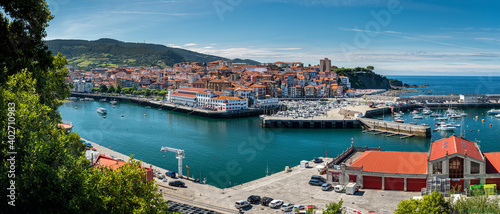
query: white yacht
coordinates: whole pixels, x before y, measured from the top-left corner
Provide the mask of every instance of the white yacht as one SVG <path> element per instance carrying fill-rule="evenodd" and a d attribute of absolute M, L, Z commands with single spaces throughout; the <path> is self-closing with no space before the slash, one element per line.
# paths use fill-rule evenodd
<path fill-rule="evenodd" d="M 457 127 L 451 126 L 450 126 L 447 124 L 439 126 L 436 130 L 443 131 L 450 131 L 455 129 Z"/>
<path fill-rule="evenodd" d="M 492 109 L 488 111 L 487 114 L 492 115 L 496 115 L 500 114 L 500 109 Z"/>
<path fill-rule="evenodd" d="M 413 119 L 423 119 L 423 117 L 424 116 L 420 115 L 417 114 L 413 116 Z"/>
<path fill-rule="evenodd" d="M 97 112 L 103 114 L 107 114 L 107 110 L 104 108 L 97 108 Z"/>

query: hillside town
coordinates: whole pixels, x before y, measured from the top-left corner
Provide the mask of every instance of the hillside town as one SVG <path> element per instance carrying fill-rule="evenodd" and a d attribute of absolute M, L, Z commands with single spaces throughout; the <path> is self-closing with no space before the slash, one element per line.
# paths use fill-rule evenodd
<path fill-rule="evenodd" d="M 355 91 L 351 89 L 351 85 L 348 77 L 338 75 L 331 70 L 338 67 L 332 65 L 330 59 L 326 58 L 320 60 L 319 66 L 306 66 L 300 62 L 287 62 L 259 63 L 259 65 L 250 65 L 221 60 L 206 63 L 192 62 L 176 63 L 173 67 L 164 69 L 131 67 L 126 65 L 116 68 L 97 68 L 87 72 L 71 68 L 67 82 L 74 84 L 73 92 L 86 93 L 91 93 L 93 88 L 97 88 L 102 85 L 125 88 L 131 87 L 139 89 L 152 89 L 169 90 L 165 98 L 170 102 L 189 106 L 212 107 L 217 103 L 231 101 L 224 109 L 229 110 L 236 110 L 249 107 L 259 107 L 277 104 L 279 98 L 326 98 L 355 96 Z"/>

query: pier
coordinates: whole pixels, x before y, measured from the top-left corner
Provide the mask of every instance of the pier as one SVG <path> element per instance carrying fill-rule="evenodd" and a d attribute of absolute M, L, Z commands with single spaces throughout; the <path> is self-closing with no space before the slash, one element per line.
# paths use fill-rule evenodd
<path fill-rule="evenodd" d="M 361 123 L 356 119 L 326 119 L 322 117 L 318 117 L 316 120 L 314 117 L 309 119 L 307 118 L 300 118 L 292 119 L 294 118 L 275 117 L 271 117 L 265 116 L 262 121 L 262 127 L 267 128 L 321 128 L 332 129 L 355 128 L 361 128 Z"/>
<path fill-rule="evenodd" d="M 360 118 L 358 119 L 362 124 L 365 129 L 368 129 L 364 132 L 371 132 L 375 134 L 381 134 L 385 133 L 387 137 L 388 136 L 400 135 L 404 138 L 415 136 L 424 137 L 431 137 L 431 128 L 428 126 L 414 125 L 412 124 L 400 123 L 389 121 L 385 121 L 367 118 Z"/>
<path fill-rule="evenodd" d="M 80 98 L 93 98 L 96 100 L 104 99 L 105 97 L 108 101 L 115 100 L 121 102 L 127 102 L 147 106 L 154 108 L 162 108 L 160 109 L 176 112 L 183 113 L 188 115 L 192 115 L 210 118 L 229 118 L 252 117 L 257 116 L 263 114 L 265 114 L 267 109 L 255 108 L 251 108 L 242 110 L 232 111 L 215 111 L 197 108 L 158 101 L 154 101 L 144 98 L 127 97 L 121 96 L 106 95 L 102 95 L 79 93 L 74 93 L 70 96 Z"/>

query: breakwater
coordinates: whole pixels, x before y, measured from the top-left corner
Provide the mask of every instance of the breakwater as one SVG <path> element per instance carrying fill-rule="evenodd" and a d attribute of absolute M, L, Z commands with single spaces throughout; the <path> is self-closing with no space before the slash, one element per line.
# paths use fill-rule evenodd
<path fill-rule="evenodd" d="M 231 111 L 215 111 L 197 108 L 189 107 L 190 106 L 177 105 L 160 101 L 153 101 L 148 99 L 142 98 L 120 96 L 106 95 L 89 94 L 83 93 L 74 93 L 70 96 L 80 98 L 92 98 L 96 100 L 107 99 L 108 101 L 113 100 L 120 102 L 126 102 L 133 103 L 146 106 L 150 106 L 154 108 L 159 108 L 170 111 L 182 113 L 186 114 L 210 118 L 231 118 L 252 117 L 260 115 L 272 110 L 272 109 L 251 108 L 243 110 Z"/>

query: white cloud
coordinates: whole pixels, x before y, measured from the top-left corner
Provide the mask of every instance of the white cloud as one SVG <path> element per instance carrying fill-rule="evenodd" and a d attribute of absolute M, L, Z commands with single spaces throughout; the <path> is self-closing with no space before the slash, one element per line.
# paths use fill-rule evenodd
<path fill-rule="evenodd" d="M 185 44 L 184 47 L 188 47 L 195 46 L 198 44 L 192 43 L 187 43 L 189 44 Z"/>

